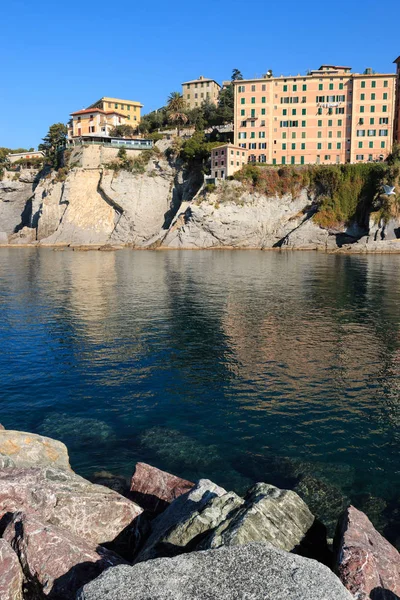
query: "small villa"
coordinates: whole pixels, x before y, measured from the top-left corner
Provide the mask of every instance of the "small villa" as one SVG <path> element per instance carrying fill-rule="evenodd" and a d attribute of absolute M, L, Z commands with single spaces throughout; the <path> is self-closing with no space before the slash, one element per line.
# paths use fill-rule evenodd
<path fill-rule="evenodd" d="M 219 179 L 225 179 L 233 175 L 237 171 L 241 169 L 248 161 L 248 150 L 232 144 L 223 144 L 212 149 L 211 154 L 211 178 L 218 180 Z"/>

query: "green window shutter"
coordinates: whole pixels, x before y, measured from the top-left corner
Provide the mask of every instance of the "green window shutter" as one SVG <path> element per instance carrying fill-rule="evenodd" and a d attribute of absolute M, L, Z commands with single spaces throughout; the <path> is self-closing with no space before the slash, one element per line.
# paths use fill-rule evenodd
<path fill-rule="evenodd" d="M 300 164 L 303 165 L 304 165 L 304 156 L 301 156 L 300 159 Z"/>
<path fill-rule="evenodd" d="M 330 141 L 328 144 L 328 149 L 331 150 L 332 148 L 332 144 Z"/>
<path fill-rule="evenodd" d="M 343 83 L 339 83 L 339 90 L 343 90 L 344 88 L 344 87 Z"/>
<path fill-rule="evenodd" d="M 387 88 L 388 86 L 388 82 L 386 79 L 384 82 L 384 87 Z"/>
<path fill-rule="evenodd" d="M 374 113 L 375 111 L 375 106 L 373 105 L 372 104 L 370 109 L 371 113 Z"/>
<path fill-rule="evenodd" d="M 339 141 L 337 144 L 337 149 L 340 150 L 341 148 L 341 144 Z"/>
<path fill-rule="evenodd" d="M 303 91 L 307 91 L 307 85 L 305 84 L 303 84 L 302 89 Z"/>
<path fill-rule="evenodd" d="M 321 92 L 323 89 L 323 84 L 319 84 L 319 88 L 318 88 Z"/>
<path fill-rule="evenodd" d="M 245 116 L 245 110 L 243 109 L 241 109 L 241 116 Z"/>
<path fill-rule="evenodd" d="M 255 97 L 251 97 L 251 103 L 254 104 L 255 102 Z"/>
<path fill-rule="evenodd" d="M 366 81 L 362 81 L 361 84 L 361 88 L 365 88 L 366 87 L 365 82 Z"/>
<path fill-rule="evenodd" d="M 387 112 L 387 106 L 385 105 L 382 106 L 382 111 L 385 112 Z"/>
<path fill-rule="evenodd" d="M 280 164 L 285 165 L 286 163 L 286 158 L 284 157 L 282 157 L 282 163 Z"/>
<path fill-rule="evenodd" d="M 262 103 L 266 103 L 266 97 L 262 97 Z"/>
<path fill-rule="evenodd" d="M 242 105 L 245 104 L 245 98 L 241 98 L 241 103 Z"/>
<path fill-rule="evenodd" d="M 295 164 L 295 157 L 292 156 L 291 159 L 291 164 Z"/>
<path fill-rule="evenodd" d="M 306 121 L 302 121 L 302 125 L 300 126 L 305 127 L 306 127 Z"/>
<path fill-rule="evenodd" d="M 293 85 L 293 92 L 296 92 L 297 90 L 297 85 Z"/>
<path fill-rule="evenodd" d="M 342 126 L 342 121 L 340 118 L 338 121 L 338 125 L 339 127 Z"/>
<path fill-rule="evenodd" d="M 287 109 L 283 109 L 283 114 L 282 112 L 283 116 L 285 116 L 287 115 Z"/>
<path fill-rule="evenodd" d="M 274 165 L 278 164 L 276 163 L 276 159 L 274 158 L 273 158 L 272 163 Z"/>
<path fill-rule="evenodd" d="M 296 115 L 296 109 L 292 109 L 292 115 Z"/>
<path fill-rule="evenodd" d="M 369 144 L 369 148 L 373 148 L 373 144 L 374 145 L 372 141 L 370 141 Z"/>
<path fill-rule="evenodd" d="M 364 113 L 364 106 L 360 106 L 360 112 L 363 113 Z"/>
<path fill-rule="evenodd" d="M 332 127 L 333 121 L 332 120 L 328 120 L 328 127 Z"/>
<path fill-rule="evenodd" d="M 375 93 L 372 93 L 371 96 L 371 100 L 375 100 L 376 98 L 376 97 Z"/>
<path fill-rule="evenodd" d="M 383 93 L 383 99 L 386 100 L 388 99 L 388 95 L 385 91 L 385 93 Z"/>
<path fill-rule="evenodd" d="M 282 150 L 286 150 L 286 143 L 282 143 Z"/>
<path fill-rule="evenodd" d="M 318 127 L 322 127 L 322 120 L 318 120 Z"/>
<path fill-rule="evenodd" d="M 317 144 L 317 149 L 320 149 L 318 150 L 322 149 L 322 144 L 320 143 Z"/>
<path fill-rule="evenodd" d="M 372 81 L 371 86 L 373 88 L 377 87 L 376 86 L 376 81 Z"/>
<path fill-rule="evenodd" d="M 302 110 L 302 115 L 306 115 L 307 113 L 306 109 L 304 107 Z"/>
<path fill-rule="evenodd" d="M 365 100 L 365 95 L 363 92 L 360 96 L 360 100 L 363 101 Z"/>
<path fill-rule="evenodd" d="M 363 142 L 361 141 L 359 142 L 358 143 L 358 148 L 362 148 L 363 146 Z"/>
<path fill-rule="evenodd" d="M 285 85 L 283 87 L 283 92 L 287 92 L 287 87 L 289 86 Z"/>
<path fill-rule="evenodd" d="M 329 90 L 333 90 L 334 88 L 334 87 L 333 83 L 330 83 L 329 86 Z"/>
<path fill-rule="evenodd" d="M 385 143 L 383 140 L 380 145 L 382 147 L 380 148 L 385 148 Z"/>
<path fill-rule="evenodd" d="M 294 143 L 293 142 L 291 146 L 292 150 L 295 150 L 296 148 L 296 144 Z"/>
<path fill-rule="evenodd" d="M 304 150 L 306 146 L 305 143 L 301 143 L 301 149 Z"/>

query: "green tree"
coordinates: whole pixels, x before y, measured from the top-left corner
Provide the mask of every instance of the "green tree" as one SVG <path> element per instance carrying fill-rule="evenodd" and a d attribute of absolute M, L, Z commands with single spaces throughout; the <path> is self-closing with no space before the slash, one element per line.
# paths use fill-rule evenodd
<path fill-rule="evenodd" d="M 172 92 L 168 98 L 167 108 L 169 121 L 176 124 L 177 128 L 178 138 L 180 134 L 180 128 L 188 122 L 188 117 L 186 113 L 186 104 L 182 95 L 178 92 Z"/>
<path fill-rule="evenodd" d="M 135 130 L 131 125 L 127 124 L 122 124 L 124 125 L 119 125 L 110 130 L 110 134 L 109 135 L 114 138 L 132 138 L 135 134 Z"/>
<path fill-rule="evenodd" d="M 47 134 L 43 139 L 43 143 L 39 145 L 38 149 L 44 152 L 47 160 L 55 169 L 58 165 L 58 149 L 65 146 L 67 135 L 67 126 L 62 123 L 56 123 L 51 125 Z"/>
<path fill-rule="evenodd" d="M 240 70 L 236 69 L 233 69 L 231 79 L 231 81 L 234 81 L 243 80 L 243 76 Z"/>

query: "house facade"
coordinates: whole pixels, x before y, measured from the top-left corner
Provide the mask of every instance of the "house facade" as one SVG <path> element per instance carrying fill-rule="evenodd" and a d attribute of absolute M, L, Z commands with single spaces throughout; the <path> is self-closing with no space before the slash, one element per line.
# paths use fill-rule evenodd
<path fill-rule="evenodd" d="M 31 151 L 19 153 L 12 153 L 7 155 L 7 158 L 10 163 L 14 163 L 20 160 L 24 160 L 28 161 L 31 159 L 44 158 L 45 155 L 43 151 L 38 150 L 36 151 Z"/>
<path fill-rule="evenodd" d="M 233 175 L 237 171 L 241 169 L 248 161 L 248 151 L 245 149 L 236 145 L 230 144 L 224 144 L 211 149 L 211 178 L 218 179 L 225 179 Z"/>
<path fill-rule="evenodd" d="M 396 65 L 396 92 L 395 115 L 394 124 L 395 130 L 395 140 L 400 144 L 400 55 L 394 62 Z"/>
<path fill-rule="evenodd" d="M 391 152 L 394 135 L 396 74 L 378 74 L 367 68 L 363 74 L 351 73 L 351 67 L 328 65 L 322 65 L 318 70 L 310 71 L 306 76 L 284 77 L 266 76 L 260 79 L 249 79 L 234 82 L 235 104 L 234 127 L 235 131 L 234 144 L 248 150 L 249 161 L 271 164 L 329 164 L 363 162 L 383 160 Z"/>
<path fill-rule="evenodd" d="M 90 108 L 71 113 L 71 119 L 68 125 L 68 139 L 83 137 L 106 137 L 110 135 L 110 131 L 116 126 L 128 123 L 124 114 L 112 110 L 108 112 L 98 108 Z"/>
<path fill-rule="evenodd" d="M 204 102 L 208 101 L 214 104 L 217 104 L 221 87 L 215 80 L 205 78 L 204 76 L 201 76 L 197 79 L 182 83 L 182 95 L 186 103 L 187 108 L 192 109 L 201 106 Z"/>
<path fill-rule="evenodd" d="M 88 107 L 89 108 L 98 108 L 106 112 L 115 111 L 119 114 L 125 116 L 126 122 L 125 124 L 131 125 L 135 129 L 136 129 L 141 119 L 141 110 L 143 106 L 140 102 L 109 97 L 102 97 L 102 98 Z"/>

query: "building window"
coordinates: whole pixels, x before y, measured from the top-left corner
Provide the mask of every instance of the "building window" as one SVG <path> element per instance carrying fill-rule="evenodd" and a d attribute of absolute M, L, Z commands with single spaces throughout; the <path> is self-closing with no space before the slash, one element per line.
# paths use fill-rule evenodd
<path fill-rule="evenodd" d="M 302 86 L 302 91 L 307 91 L 307 86 L 308 85 L 304 84 Z"/>
<path fill-rule="evenodd" d="M 376 87 L 376 81 L 372 81 L 371 83 L 371 87 L 374 88 Z"/>
<path fill-rule="evenodd" d="M 251 103 L 254 104 L 256 99 L 254 98 L 256 97 L 251 97 Z"/>
<path fill-rule="evenodd" d="M 364 155 L 360 154 L 356 155 L 356 160 L 362 161 L 363 159 L 364 161 Z"/>
<path fill-rule="evenodd" d="M 302 132 L 301 135 L 301 136 L 304 140 L 306 137 L 306 132 Z"/>
<path fill-rule="evenodd" d="M 284 157 L 282 157 L 281 162 L 282 165 L 285 165 L 286 163 L 286 158 Z"/>
<path fill-rule="evenodd" d="M 329 161 L 331 157 L 329 156 L 331 155 L 325 155 L 324 158 L 325 161 Z"/>
<path fill-rule="evenodd" d="M 387 112 L 387 105 L 383 105 L 382 108 L 382 112 Z"/>
<path fill-rule="evenodd" d="M 282 150 L 286 150 L 287 145 L 285 144 L 287 143 L 282 143 Z"/>
<path fill-rule="evenodd" d="M 361 88 L 365 88 L 366 86 L 365 81 L 361 81 Z"/>
<path fill-rule="evenodd" d="M 292 117 L 294 115 L 295 117 L 296 113 L 296 109 L 292 109 Z"/>
<path fill-rule="evenodd" d="M 344 83 L 339 83 L 339 90 L 343 90 L 343 86 L 344 88 L 343 84 Z"/>
<path fill-rule="evenodd" d="M 381 148 L 385 148 L 385 141 L 381 141 L 380 146 Z"/>
<path fill-rule="evenodd" d="M 363 101 L 365 100 L 365 93 L 362 93 L 360 96 L 360 100 Z"/>
<path fill-rule="evenodd" d="M 375 111 L 375 106 L 373 105 L 371 105 L 370 110 L 371 113 L 374 113 Z"/>
<path fill-rule="evenodd" d="M 264 84 L 262 84 L 262 91 L 266 91 L 266 85 Z"/>
<path fill-rule="evenodd" d="M 341 142 L 338 142 L 337 145 L 337 149 L 339 149 L 340 151 L 341 147 Z"/>
<path fill-rule="evenodd" d="M 333 121 L 332 120 L 328 120 L 328 127 L 332 127 Z"/>
<path fill-rule="evenodd" d="M 317 132 L 317 137 L 320 138 L 322 138 L 322 132 L 320 131 Z"/>
<path fill-rule="evenodd" d="M 254 92 L 256 91 L 256 86 L 254 85 L 251 86 L 251 91 Z"/>
<path fill-rule="evenodd" d="M 374 144 L 373 141 L 370 141 L 369 144 L 369 148 L 373 148 Z"/>
<path fill-rule="evenodd" d="M 318 88 L 321 92 L 323 89 L 323 84 L 319 84 L 319 88 Z"/>
<path fill-rule="evenodd" d="M 379 136 L 388 136 L 388 130 L 386 129 L 381 129 L 383 130 L 379 130 Z"/>
<path fill-rule="evenodd" d="M 373 93 L 371 95 L 371 100 L 375 100 L 376 99 L 376 95 L 377 94 Z"/>
<path fill-rule="evenodd" d="M 259 138 L 265 138 L 265 133 L 264 131 L 260 131 L 259 134 Z"/>
<path fill-rule="evenodd" d="M 296 149 L 296 143 L 292 143 L 291 145 L 291 149 L 294 150 Z"/>
<path fill-rule="evenodd" d="M 284 85 L 283 88 L 283 92 L 287 92 L 287 90 L 288 86 L 286 85 Z"/>
<path fill-rule="evenodd" d="M 297 90 L 297 85 L 293 85 L 293 92 L 296 92 Z"/>
<path fill-rule="evenodd" d="M 250 134 L 250 138 L 255 138 L 255 132 L 251 132 Z"/>
<path fill-rule="evenodd" d="M 332 144 L 330 141 L 328 144 L 328 149 L 331 150 L 332 148 Z"/>
<path fill-rule="evenodd" d="M 322 143 L 318 143 L 317 145 L 317 149 L 319 150 L 322 149 Z"/>
<path fill-rule="evenodd" d="M 374 118 L 372 118 L 374 117 L 370 118 L 370 125 L 374 125 Z"/>
<path fill-rule="evenodd" d="M 118 109 L 118 105 L 116 102 L 114 105 L 115 110 L 116 109 Z"/>
<path fill-rule="evenodd" d="M 245 103 L 245 98 L 241 98 L 241 104 L 244 105 Z"/>
<path fill-rule="evenodd" d="M 240 93 L 244 93 L 245 91 L 245 86 L 243 85 L 239 85 L 238 88 L 238 92 Z"/>
<path fill-rule="evenodd" d="M 261 115 L 265 115 L 266 114 L 266 110 L 267 109 L 263 108 L 261 110 Z"/>
<path fill-rule="evenodd" d="M 307 113 L 306 109 L 304 107 L 302 110 L 302 115 L 306 115 Z"/>
<path fill-rule="evenodd" d="M 389 120 L 387 117 L 381 117 L 379 120 L 379 124 L 388 124 Z"/>
<path fill-rule="evenodd" d="M 385 93 L 383 93 L 383 100 L 387 100 L 388 99 L 388 95 L 385 91 Z"/>
<path fill-rule="evenodd" d="M 302 121 L 301 125 L 302 127 L 306 127 L 306 121 Z"/>
<path fill-rule="evenodd" d="M 358 143 L 358 148 L 362 149 L 363 145 L 363 143 L 364 142 L 360 141 Z"/>
<path fill-rule="evenodd" d="M 261 100 L 262 103 L 266 103 L 266 97 L 262 97 Z"/>
<path fill-rule="evenodd" d="M 364 106 L 360 106 L 360 112 L 363 113 L 364 113 Z"/>
<path fill-rule="evenodd" d="M 333 83 L 330 83 L 329 86 L 329 90 L 333 90 L 334 88 L 334 87 Z"/>
<path fill-rule="evenodd" d="M 245 109 L 241 109 L 241 116 L 245 116 Z"/>
<path fill-rule="evenodd" d="M 342 126 L 342 119 L 339 119 L 338 122 L 338 127 Z"/>
<path fill-rule="evenodd" d="M 304 150 L 305 150 L 306 146 L 305 143 L 301 143 L 301 149 Z"/>

